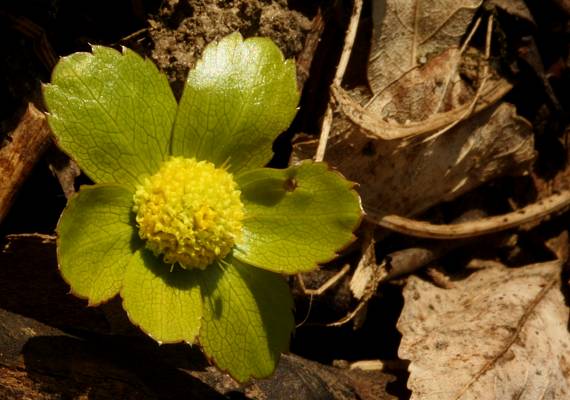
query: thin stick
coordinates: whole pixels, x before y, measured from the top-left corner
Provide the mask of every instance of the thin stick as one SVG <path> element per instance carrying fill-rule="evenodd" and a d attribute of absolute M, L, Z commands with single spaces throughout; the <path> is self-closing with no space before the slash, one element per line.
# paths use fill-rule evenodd
<path fill-rule="evenodd" d="M 343 49 L 341 55 L 335 74 L 331 87 L 340 87 L 343 78 L 346 71 L 356 36 L 359 21 L 362 9 L 363 0 L 354 0 L 353 10 L 345 38 Z M 332 124 L 332 107 L 331 100 L 329 100 L 323 121 L 317 149 L 314 159 L 318 162 L 323 161 Z"/>
<path fill-rule="evenodd" d="M 317 163 L 323 161 L 326 149 L 331 128 L 332 124 L 332 108 L 329 101 L 324 117 L 318 144 L 317 150 L 314 158 Z"/>
<path fill-rule="evenodd" d="M 298 281 L 302 291 L 306 295 L 315 296 L 319 296 L 323 294 L 327 290 L 335 284 L 350 270 L 350 264 L 345 264 L 343 268 L 330 278 L 322 285 L 318 288 L 314 289 L 307 289 L 301 274 L 297 274 Z"/>
<path fill-rule="evenodd" d="M 306 314 L 304 318 L 300 323 L 296 325 L 296 329 L 305 324 L 309 317 L 312 308 L 313 298 L 315 296 L 320 296 L 327 290 L 338 282 L 350 269 L 350 264 L 345 264 L 343 268 L 330 278 L 322 285 L 316 289 L 307 289 L 301 273 L 296 275 L 301 289 L 304 295 L 309 295 L 309 306 Z"/>
<path fill-rule="evenodd" d="M 417 237 L 437 239 L 454 239 L 474 237 L 502 231 L 542 220 L 550 215 L 570 208 L 570 191 L 562 191 L 537 202 L 512 212 L 498 216 L 490 217 L 458 224 L 442 225 L 432 224 L 428 222 L 414 220 L 395 215 L 388 215 L 375 222 L 384 228 L 400 233 Z"/>
<path fill-rule="evenodd" d="M 341 83 L 347 68 L 350 57 L 356 36 L 357 31 L 363 4 L 363 0 L 354 0 L 353 10 L 347 31 L 341 56 L 338 64 L 336 73 L 332 84 L 339 87 Z"/>
<path fill-rule="evenodd" d="M 359 302 L 355 309 L 346 315 L 342 318 L 334 322 L 325 324 L 326 327 L 338 327 L 343 325 L 349 322 L 366 306 L 367 306 L 368 302 L 369 299 L 363 299 L 363 300 Z"/>
<path fill-rule="evenodd" d="M 16 234 L 8 234 L 4 237 L 9 241 L 13 241 L 23 239 L 38 239 L 42 241 L 42 243 L 51 243 L 55 242 L 57 238 L 56 235 L 39 233 L 20 233 Z"/>
<path fill-rule="evenodd" d="M 4 219 L 13 203 L 20 188 L 50 143 L 50 136 L 51 132 L 46 120 L 45 115 L 41 112 L 30 102 L 28 108 L 11 136 L 11 141 L 5 146 L 0 149 L 0 175 L 2 179 L 0 182 L 0 223 Z"/>

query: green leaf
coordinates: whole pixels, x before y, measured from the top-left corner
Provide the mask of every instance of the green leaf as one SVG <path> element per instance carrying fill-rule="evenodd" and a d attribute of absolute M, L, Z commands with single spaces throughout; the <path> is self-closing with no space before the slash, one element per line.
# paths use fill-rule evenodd
<path fill-rule="evenodd" d="M 243 264 L 237 260 L 228 257 L 225 262 L 209 266 L 201 275 L 201 286 L 204 303 L 204 315 L 199 340 L 204 352 L 222 370 L 226 371 L 239 382 L 244 382 L 252 377 L 261 378 L 269 376 L 274 370 L 281 353 L 287 350 L 294 323 L 292 312 L 292 301 L 288 286 L 283 278 L 276 274 Z"/>
<path fill-rule="evenodd" d="M 184 270 L 180 267 L 164 264 L 161 260 L 146 249 L 140 249 L 135 255 L 127 267 L 121 294 L 123 301 L 123 307 L 132 323 L 138 326 L 146 333 L 160 343 L 171 343 L 183 341 L 189 343 L 193 343 L 199 331 L 202 312 L 202 302 L 197 277 L 198 271 L 192 270 Z"/>
<path fill-rule="evenodd" d="M 354 240 L 353 232 L 357 227 L 361 218 L 361 208 L 358 194 L 353 189 L 353 184 L 345 179 L 338 173 L 330 170 L 326 164 L 306 162 L 299 165 L 282 170 L 264 168 L 250 171 L 237 177 L 246 211 L 242 240 L 237 244 L 234 256 L 244 262 L 258 267 L 281 273 L 292 274 L 311 270 L 319 264 L 333 259 L 338 251 Z"/>
<path fill-rule="evenodd" d="M 122 285 L 125 268 L 137 247 L 142 246 L 135 229 L 132 212 L 132 193 L 124 187 L 112 184 L 83 187 L 69 202 L 61 217 L 57 227 L 58 239 L 58 257 L 60 272 L 64 279 L 71 287 L 71 292 L 79 297 L 88 299 L 90 306 L 99 304 L 115 296 L 119 291 Z"/>
<path fill-rule="evenodd" d="M 260 167 L 266 164 L 272 156 L 272 141 L 289 126 L 295 114 L 299 96 L 296 86 L 295 65 L 292 60 L 285 61 L 279 49 L 269 38 L 252 38 L 244 41 L 238 32 L 226 37 L 216 44 L 209 45 L 194 70 L 189 73 L 177 116 L 173 136 L 173 154 L 210 161 L 219 166 L 228 161 L 231 172 Z"/>
<path fill-rule="evenodd" d="M 48 121 L 61 146 L 95 182 L 114 182 L 124 184 L 131 188 L 141 181 L 141 176 L 155 173 L 161 161 L 168 157 L 170 141 L 177 105 L 165 76 L 161 74 L 150 60 L 144 60 L 131 50 L 124 49 L 122 54 L 110 48 L 94 46 L 93 53 L 75 53 L 62 59 L 55 68 L 52 77 L 52 83 L 44 87 L 44 96 L 49 113 Z"/>

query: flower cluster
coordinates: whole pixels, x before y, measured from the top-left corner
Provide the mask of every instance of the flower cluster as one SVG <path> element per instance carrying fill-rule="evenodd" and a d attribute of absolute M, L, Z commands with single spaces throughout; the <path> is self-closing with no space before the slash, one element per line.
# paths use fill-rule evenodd
<path fill-rule="evenodd" d="M 224 259 L 241 236 L 242 222 L 244 215 L 243 205 L 240 199 L 240 193 L 232 176 L 223 168 L 217 168 L 210 162 L 178 157 L 174 157 L 162 164 L 158 172 L 145 180 L 144 184 L 137 187 L 134 197 L 134 209 L 140 238 L 146 240 L 146 246 L 157 256 L 163 255 L 164 262 L 171 264 L 178 263 L 183 268 L 197 268 L 204 269 L 218 259 Z"/>

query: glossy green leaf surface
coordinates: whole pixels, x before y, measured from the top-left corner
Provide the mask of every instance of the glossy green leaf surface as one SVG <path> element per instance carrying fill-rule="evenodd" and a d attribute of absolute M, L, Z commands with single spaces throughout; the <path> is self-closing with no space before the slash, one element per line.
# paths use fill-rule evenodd
<path fill-rule="evenodd" d="M 358 195 L 352 188 L 353 184 L 345 179 L 340 174 L 330 170 L 326 164 L 307 162 L 282 170 L 263 168 L 249 171 L 237 177 L 237 181 L 242 191 L 242 200 L 246 209 L 242 239 L 237 245 L 234 255 L 243 262 L 276 272 L 290 274 L 308 271 L 320 264 L 333 259 L 338 251 L 354 240 L 353 232 L 359 224 L 361 217 L 361 208 Z"/>
<path fill-rule="evenodd" d="M 71 292 L 77 296 L 88 300 L 90 305 L 95 305 L 110 299 L 118 293 L 122 284 L 126 266 L 137 248 L 143 245 L 138 239 L 132 216 L 132 193 L 126 188 L 112 184 L 85 186 L 70 200 L 60 219 L 57 229 L 58 237 L 58 259 L 61 275 L 71 287 Z"/>
<path fill-rule="evenodd" d="M 167 265 L 145 248 L 138 251 L 128 265 L 122 290 L 123 306 L 132 323 L 138 326 L 147 334 L 159 343 L 194 342 L 200 328 L 200 319 L 202 315 L 202 301 L 196 276 L 197 270 L 188 271 L 176 266 Z"/>
<path fill-rule="evenodd" d="M 243 264 L 229 256 L 226 263 L 211 266 L 201 274 L 201 286 L 204 303 L 204 315 L 199 340 L 204 352 L 221 369 L 228 372 L 236 381 L 243 382 L 253 377 L 260 378 L 269 376 L 274 370 L 281 353 L 287 350 L 294 323 L 292 311 L 292 300 L 287 283 L 282 276 Z"/>
<path fill-rule="evenodd" d="M 295 65 L 292 60 L 285 61 L 279 49 L 269 38 L 252 38 L 244 41 L 239 33 L 234 33 L 207 47 L 202 58 L 189 73 L 177 116 L 174 130 L 172 150 L 173 154 L 210 161 L 219 166 L 227 161 L 231 172 L 260 167 L 266 164 L 272 156 L 272 143 L 279 133 L 287 129 L 295 114 L 299 96 L 296 86 Z"/>
<path fill-rule="evenodd" d="M 170 141 L 177 105 L 167 80 L 150 60 L 145 60 L 131 50 L 125 49 L 122 54 L 110 48 L 94 46 L 93 53 L 75 53 L 60 60 L 53 72 L 51 83 L 44 87 L 44 97 L 49 112 L 48 121 L 61 146 L 95 182 L 117 182 L 132 188 L 140 182 L 141 176 L 153 174 L 169 152 Z"/>

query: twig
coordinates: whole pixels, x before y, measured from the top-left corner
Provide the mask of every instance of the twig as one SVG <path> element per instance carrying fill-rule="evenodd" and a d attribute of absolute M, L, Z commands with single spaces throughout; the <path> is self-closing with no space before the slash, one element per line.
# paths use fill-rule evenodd
<path fill-rule="evenodd" d="M 316 153 L 314 158 L 317 163 L 323 161 L 325 153 L 332 124 L 332 108 L 329 103 L 326 110 L 324 115 L 322 127 L 317 148 Z"/>
<path fill-rule="evenodd" d="M 0 223 L 4 218 L 8 212 L 20 187 L 23 183 L 47 147 L 50 141 L 50 130 L 44 114 L 35 108 L 33 104 L 29 103 L 28 108 L 11 137 L 11 142 L 0 149 L 0 175 L 2 178 L 0 185 Z"/>
<path fill-rule="evenodd" d="M 407 360 L 384 360 L 377 359 L 373 360 L 363 360 L 357 361 L 350 363 L 349 368 L 351 370 L 376 371 L 405 371 L 408 369 L 410 362 Z"/>
<path fill-rule="evenodd" d="M 23 239 L 40 239 L 44 243 L 51 243 L 56 241 L 56 235 L 48 234 L 34 232 L 32 233 L 25 233 L 9 234 L 5 236 L 5 239 L 12 241 Z"/>
<path fill-rule="evenodd" d="M 296 275 L 300 288 L 304 295 L 309 295 L 309 304 L 308 309 L 304 318 L 301 322 L 296 325 L 296 329 L 305 324 L 309 317 L 312 309 L 313 297 L 322 295 L 327 290 L 338 282 L 350 269 L 350 264 L 345 264 L 343 268 L 330 278 L 322 285 L 315 289 L 307 289 L 306 287 L 301 273 Z"/>
<path fill-rule="evenodd" d="M 315 17 L 313 18 L 311 30 L 307 35 L 303 48 L 296 58 L 297 82 L 298 89 L 302 91 L 306 82 L 309 77 L 311 66 L 325 27 L 324 21 L 320 8 Z"/>
<path fill-rule="evenodd" d="M 296 325 L 296 329 L 305 324 L 309 317 L 312 307 L 313 297 L 322 295 L 331 287 L 340 281 L 343 276 L 347 274 L 350 269 L 350 264 L 345 264 L 343 268 L 335 274 L 319 287 L 315 289 L 308 289 L 306 288 L 302 274 L 298 274 L 296 275 L 300 288 L 304 295 L 309 295 L 309 304 L 308 309 L 304 318 L 301 322 Z"/>
<path fill-rule="evenodd" d="M 346 315 L 342 318 L 336 321 L 331 323 L 328 323 L 324 326 L 329 327 L 338 327 L 343 325 L 349 322 L 366 306 L 367 306 L 368 302 L 369 299 L 362 299 L 358 304 L 355 309 Z"/>
<path fill-rule="evenodd" d="M 443 256 L 447 253 L 465 244 L 464 240 L 454 242 L 438 242 L 428 245 L 408 248 L 396 251 L 387 255 L 377 268 L 387 271 L 380 281 L 383 282 L 405 275 L 410 274 L 420 269 Z"/>
<path fill-rule="evenodd" d="M 115 44 L 121 43 L 125 43 L 137 38 L 142 35 L 148 31 L 148 28 L 142 28 L 128 35 L 123 37 L 116 43 Z"/>
<path fill-rule="evenodd" d="M 439 239 L 454 239 L 474 237 L 502 231 L 520 226 L 524 224 L 536 222 L 541 220 L 552 214 L 557 213 L 570 207 L 570 191 L 562 191 L 518 210 L 505 214 L 457 224 L 443 225 L 432 224 L 428 222 L 419 221 L 395 215 L 388 215 L 375 222 L 384 228 L 400 233 L 417 237 Z"/>
<path fill-rule="evenodd" d="M 4 238 L 7 242 L 4 247 L 3 252 L 9 250 L 11 246 L 15 241 L 20 240 L 28 240 L 33 239 L 40 240 L 44 244 L 51 243 L 55 243 L 56 239 L 57 239 L 56 235 L 47 234 L 39 233 L 19 233 L 17 234 L 7 234 Z"/>
<path fill-rule="evenodd" d="M 331 87 L 340 87 L 343 78 L 346 71 L 356 36 L 360 15 L 362 10 L 363 0 L 354 0 L 353 10 L 347 31 L 341 55 Z M 323 161 L 332 124 L 332 100 L 329 100 L 323 121 L 318 145 L 314 159 L 318 162 Z"/>
<path fill-rule="evenodd" d="M 338 282 L 350 269 L 350 264 L 345 264 L 343 268 L 335 274 L 319 287 L 315 289 L 307 289 L 303 279 L 302 274 L 296 274 L 301 289 L 303 294 L 313 296 L 319 296 L 323 294 L 327 290 Z"/>

